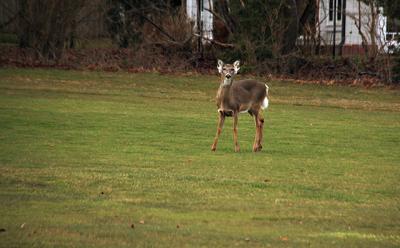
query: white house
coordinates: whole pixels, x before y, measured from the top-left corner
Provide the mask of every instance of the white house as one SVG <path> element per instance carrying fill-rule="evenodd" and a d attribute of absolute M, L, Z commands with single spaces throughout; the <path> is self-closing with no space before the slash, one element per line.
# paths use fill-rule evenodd
<path fill-rule="evenodd" d="M 189 19 L 194 22 L 194 30 L 197 30 L 197 21 L 198 5 L 200 5 L 200 24 L 202 27 L 202 33 L 204 38 L 212 40 L 213 38 L 213 14 L 208 10 L 212 10 L 213 6 L 213 0 L 186 0 L 186 12 Z"/>
<path fill-rule="evenodd" d="M 386 41 L 385 39 L 387 18 L 383 16 L 383 9 L 378 7 L 375 8 L 375 13 L 373 13 L 370 7 L 361 1 L 357 0 L 316 0 L 319 7 L 317 19 L 317 28 L 320 35 L 322 45 L 333 45 L 335 40 L 335 45 L 339 45 L 342 41 L 344 48 L 355 47 L 353 48 L 361 47 L 363 43 L 363 39 L 360 30 L 364 35 L 366 45 L 371 45 L 371 30 L 373 30 L 376 45 L 380 48 L 384 46 Z M 337 32 L 333 32 L 335 28 Z"/>
<path fill-rule="evenodd" d="M 349 53 L 355 53 L 362 52 L 362 48 L 363 42 L 371 46 L 371 27 L 375 27 L 374 36 L 378 48 L 381 48 L 388 44 L 386 40 L 387 19 L 383 14 L 383 9 L 379 7 L 375 7 L 375 13 L 372 13 L 370 6 L 359 0 L 315 0 L 318 7 L 315 26 L 320 37 L 321 45 L 325 45 L 332 46 L 332 45 L 343 46 L 343 50 Z M 213 0 L 186 0 L 186 12 L 189 19 L 194 22 L 194 29 L 197 30 L 197 7 L 200 6 L 200 24 L 202 28 L 203 37 L 207 39 L 213 39 L 213 15 L 209 10 L 213 10 Z M 363 41 L 362 35 L 360 35 L 360 29 L 366 39 Z M 376 16 L 374 25 L 372 25 L 374 20 Z M 300 36 L 299 41 L 303 38 Z"/>

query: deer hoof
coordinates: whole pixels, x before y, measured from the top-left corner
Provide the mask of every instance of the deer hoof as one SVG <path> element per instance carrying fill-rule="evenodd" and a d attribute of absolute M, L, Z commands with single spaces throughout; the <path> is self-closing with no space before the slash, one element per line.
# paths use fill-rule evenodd
<path fill-rule="evenodd" d="M 255 146 L 254 148 L 253 146 L 253 151 L 256 152 L 258 152 L 262 150 L 262 146 Z"/>
<path fill-rule="evenodd" d="M 235 152 L 240 152 L 240 148 L 239 147 L 235 147 Z"/>
<path fill-rule="evenodd" d="M 216 151 L 216 147 L 214 146 L 212 146 L 211 149 L 211 151 L 215 152 Z"/>

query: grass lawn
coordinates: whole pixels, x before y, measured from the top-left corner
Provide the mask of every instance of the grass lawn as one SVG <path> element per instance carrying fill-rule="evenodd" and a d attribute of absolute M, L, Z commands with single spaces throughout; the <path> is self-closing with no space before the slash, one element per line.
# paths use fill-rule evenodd
<path fill-rule="evenodd" d="M 240 153 L 233 153 L 232 118 L 228 119 L 216 152 L 211 152 L 210 148 L 216 128 L 217 116 L 214 98 L 218 84 L 218 76 L 178 76 L 149 73 L 138 74 L 2 68 L 0 76 L 0 247 L 230 247 L 234 246 L 263 247 L 400 247 L 400 92 L 383 88 L 366 90 L 362 88 L 337 86 L 301 85 L 285 82 L 270 82 L 270 108 L 266 112 L 264 150 L 258 154 L 251 151 L 255 130 L 250 115 L 241 114 L 239 121 Z"/>

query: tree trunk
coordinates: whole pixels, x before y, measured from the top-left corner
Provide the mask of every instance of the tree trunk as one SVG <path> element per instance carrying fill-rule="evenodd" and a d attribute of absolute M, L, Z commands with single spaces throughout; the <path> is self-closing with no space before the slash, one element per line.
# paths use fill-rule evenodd
<path fill-rule="evenodd" d="M 283 46 L 281 52 L 282 55 L 288 54 L 292 52 L 296 49 L 296 41 L 298 36 L 299 30 L 299 21 L 297 9 L 297 5 L 295 0 L 287 0 L 281 18 L 287 18 L 286 21 L 287 21 L 286 28 L 285 32 L 283 32 Z"/>
<path fill-rule="evenodd" d="M 77 0 L 71 0 L 67 1 L 61 0 L 19 0 L 20 13 L 18 23 L 18 35 L 20 47 L 26 47 L 33 48 L 39 55 L 48 59 L 58 59 L 62 56 L 67 34 L 72 32 L 76 25 L 75 24 L 77 16 L 85 1 Z"/>

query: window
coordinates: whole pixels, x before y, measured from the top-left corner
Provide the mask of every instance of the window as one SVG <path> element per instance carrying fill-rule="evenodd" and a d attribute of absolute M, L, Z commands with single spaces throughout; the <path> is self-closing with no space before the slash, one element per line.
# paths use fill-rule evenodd
<path fill-rule="evenodd" d="M 342 0 L 329 0 L 329 21 L 333 21 L 334 16 L 334 12 L 336 15 L 336 19 L 337 21 L 341 21 L 342 17 Z M 335 4 L 336 6 L 336 14 L 335 11 Z"/>

